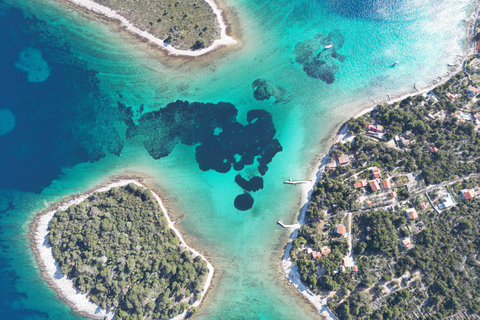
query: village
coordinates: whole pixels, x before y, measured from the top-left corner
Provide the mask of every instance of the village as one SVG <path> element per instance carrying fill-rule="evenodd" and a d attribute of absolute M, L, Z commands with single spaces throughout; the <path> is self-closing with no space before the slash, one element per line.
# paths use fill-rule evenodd
<path fill-rule="evenodd" d="M 352 317 L 364 318 L 368 315 L 384 313 L 395 303 L 413 319 L 428 318 L 441 309 L 432 305 L 431 292 L 435 282 L 426 268 L 419 268 L 412 257 L 425 248 L 425 233 L 445 227 L 437 224 L 456 212 L 470 212 L 469 206 L 475 207 L 480 190 L 480 151 L 477 133 L 480 129 L 480 117 L 478 101 L 480 91 L 465 73 L 459 73 L 443 86 L 392 105 L 378 106 L 371 112 L 348 122 L 348 134 L 338 143 L 333 146 L 322 178 L 314 189 L 306 217 L 307 224 L 302 226 L 290 253 L 303 280 L 313 292 L 321 292 L 328 297 L 330 309 L 341 319 Z M 409 296 L 402 302 L 391 300 L 400 295 Z M 472 313 L 458 307 L 459 315 Z M 411 268 L 407 268 L 404 261 L 408 261 Z M 474 270 L 480 269 L 475 263 Z"/>

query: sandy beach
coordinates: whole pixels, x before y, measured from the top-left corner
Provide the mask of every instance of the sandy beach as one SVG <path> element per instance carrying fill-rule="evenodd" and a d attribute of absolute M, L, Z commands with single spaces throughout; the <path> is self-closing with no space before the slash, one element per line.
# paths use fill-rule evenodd
<path fill-rule="evenodd" d="M 54 259 L 52 249 L 47 240 L 48 234 L 48 226 L 56 211 L 59 210 L 66 210 L 69 206 L 80 203 L 95 192 L 103 192 L 115 187 L 120 187 L 132 183 L 143 188 L 147 188 L 138 181 L 134 179 L 122 179 L 87 193 L 74 196 L 68 200 L 59 204 L 54 205 L 46 213 L 45 211 L 38 214 L 32 223 L 31 228 L 31 241 L 36 258 L 43 275 L 48 282 L 56 291 L 61 299 L 71 307 L 73 311 L 84 316 L 95 319 L 114 319 L 115 315 L 114 312 L 104 309 L 90 301 L 86 294 L 82 293 L 74 287 L 72 281 L 62 274 L 61 270 L 58 264 Z M 153 195 L 157 200 L 165 216 L 169 226 L 175 233 L 184 248 L 191 251 L 194 256 L 199 256 L 206 261 L 209 272 L 206 278 L 201 298 L 195 302 L 192 306 L 198 307 L 201 303 L 211 284 L 214 272 L 214 267 L 201 253 L 188 246 L 180 232 L 174 226 L 161 199 L 156 193 L 152 191 Z M 185 318 L 186 312 L 173 318 L 174 319 L 181 319 Z"/>
<path fill-rule="evenodd" d="M 64 0 L 70 3 L 106 17 L 113 20 L 119 21 L 126 30 L 149 41 L 151 43 L 165 50 L 169 55 L 176 56 L 181 56 L 196 57 L 213 52 L 224 46 L 234 45 L 238 44 L 237 40 L 227 35 L 226 31 L 227 27 L 222 11 L 214 0 L 204 0 L 210 5 L 216 16 L 221 32 L 221 38 L 214 40 L 213 44 L 206 48 L 199 50 L 192 51 L 176 49 L 169 45 L 165 47 L 164 40 L 159 39 L 145 31 L 143 31 L 137 28 L 125 18 L 113 10 L 90 0 Z"/>

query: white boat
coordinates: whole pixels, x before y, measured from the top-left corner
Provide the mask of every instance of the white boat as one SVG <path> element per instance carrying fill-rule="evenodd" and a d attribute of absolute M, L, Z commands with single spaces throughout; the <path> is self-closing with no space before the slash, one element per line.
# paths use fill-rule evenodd
<path fill-rule="evenodd" d="M 334 45 L 331 44 L 326 46 L 325 45 L 325 49 L 328 49 L 332 47 Z"/>

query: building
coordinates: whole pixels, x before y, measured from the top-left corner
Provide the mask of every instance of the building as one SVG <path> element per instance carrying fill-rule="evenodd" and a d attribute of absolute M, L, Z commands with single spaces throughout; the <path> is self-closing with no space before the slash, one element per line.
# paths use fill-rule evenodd
<path fill-rule="evenodd" d="M 463 112 L 459 112 L 459 116 L 461 120 L 466 121 L 473 121 L 475 120 L 473 116 L 470 114 Z"/>
<path fill-rule="evenodd" d="M 323 255 L 321 253 L 316 251 L 312 251 L 312 258 L 315 259 L 319 258 Z"/>
<path fill-rule="evenodd" d="M 379 169 L 377 167 L 373 167 L 371 168 L 372 174 L 375 177 L 373 178 L 377 178 L 381 177 L 381 173 Z"/>
<path fill-rule="evenodd" d="M 378 180 L 374 180 L 369 182 L 371 188 L 373 192 L 375 192 L 381 189 L 380 188 L 380 187 L 377 181 Z"/>
<path fill-rule="evenodd" d="M 327 256 L 331 253 L 331 249 L 327 247 L 322 247 L 321 249 L 321 253 L 323 256 Z"/>
<path fill-rule="evenodd" d="M 403 147 L 404 145 L 404 147 L 409 145 L 410 142 L 411 141 L 403 137 L 400 137 L 400 142 Z"/>
<path fill-rule="evenodd" d="M 461 192 L 461 196 L 463 200 L 469 200 L 473 198 L 474 198 L 474 191 L 471 189 L 465 189 L 460 191 Z"/>
<path fill-rule="evenodd" d="M 479 113 L 475 113 L 473 117 L 476 119 L 477 124 L 480 124 L 480 114 Z"/>
<path fill-rule="evenodd" d="M 411 239 L 409 238 L 405 238 L 401 239 L 401 245 L 404 247 L 409 248 L 411 245 Z"/>
<path fill-rule="evenodd" d="M 368 123 L 367 122 L 366 128 L 368 131 L 372 131 L 376 132 L 377 128 L 376 126 L 372 125 L 371 125 Z"/>
<path fill-rule="evenodd" d="M 354 265 L 353 267 L 352 265 L 352 271 L 354 272 L 358 272 L 358 266 Z"/>
<path fill-rule="evenodd" d="M 467 90 L 468 94 L 472 97 L 474 97 L 480 93 L 479 89 L 474 87 L 469 87 Z"/>
<path fill-rule="evenodd" d="M 377 125 L 376 128 L 376 132 L 378 133 L 382 133 L 384 129 L 383 126 L 379 125 Z"/>
<path fill-rule="evenodd" d="M 337 157 L 337 160 L 340 165 L 344 165 L 349 164 L 350 161 L 348 155 L 346 154 L 342 154 L 342 155 Z"/>
<path fill-rule="evenodd" d="M 420 205 L 422 210 L 425 210 L 426 206 L 426 205 L 423 201 Z"/>
<path fill-rule="evenodd" d="M 416 219 L 418 218 L 418 214 L 416 210 L 414 208 L 410 208 L 405 211 L 405 213 L 407 217 L 407 219 L 412 220 Z"/>
<path fill-rule="evenodd" d="M 452 102 L 455 101 L 455 98 L 449 91 L 446 95 Z"/>
<path fill-rule="evenodd" d="M 452 207 L 455 203 L 452 197 L 450 196 L 449 196 L 444 199 L 444 202 L 439 205 L 440 209 L 446 209 Z"/>
<path fill-rule="evenodd" d="M 366 186 L 367 185 L 367 181 L 365 180 L 361 180 L 363 181 L 359 181 L 355 183 L 354 184 L 354 188 L 361 188 Z"/>
<path fill-rule="evenodd" d="M 391 187 L 390 181 L 385 179 L 381 182 L 383 182 L 383 187 L 386 189 L 390 189 Z"/>
<path fill-rule="evenodd" d="M 340 224 L 335 227 L 335 232 L 340 235 L 345 235 L 346 231 L 346 227 L 343 225 Z"/>
<path fill-rule="evenodd" d="M 391 198 L 391 199 L 395 199 L 396 195 L 395 196 L 395 192 L 390 192 L 389 194 Z"/>
<path fill-rule="evenodd" d="M 340 272 L 345 272 L 345 266 L 341 265 L 343 266 L 340 266 Z"/>
<path fill-rule="evenodd" d="M 431 146 L 430 145 L 429 149 L 431 153 L 434 153 L 438 151 L 438 148 Z"/>

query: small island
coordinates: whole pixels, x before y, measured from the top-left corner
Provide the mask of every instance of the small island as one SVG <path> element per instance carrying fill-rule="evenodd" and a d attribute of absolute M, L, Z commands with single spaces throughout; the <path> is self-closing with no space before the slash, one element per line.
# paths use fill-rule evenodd
<path fill-rule="evenodd" d="M 213 267 L 196 251 L 188 247 L 167 216 L 158 196 L 137 182 L 123 181 L 72 200 L 68 203 L 37 218 L 32 229 L 35 242 L 35 251 L 42 268 L 43 273 L 62 298 L 78 313 L 93 318 L 114 317 L 118 319 L 161 319 L 179 316 L 187 317 L 195 313 L 211 281 L 213 274 Z"/>
<path fill-rule="evenodd" d="M 165 0 L 160 1 L 156 0 L 139 2 L 132 0 L 57 0 L 64 3 L 99 14 L 102 17 L 114 22 L 118 22 L 125 30 L 141 39 L 149 42 L 155 46 L 166 50 L 169 54 L 185 56 L 197 56 L 214 51 L 223 46 L 237 44 L 236 40 L 227 35 L 227 26 L 225 14 L 218 6 L 214 0 L 187 1 Z"/>

